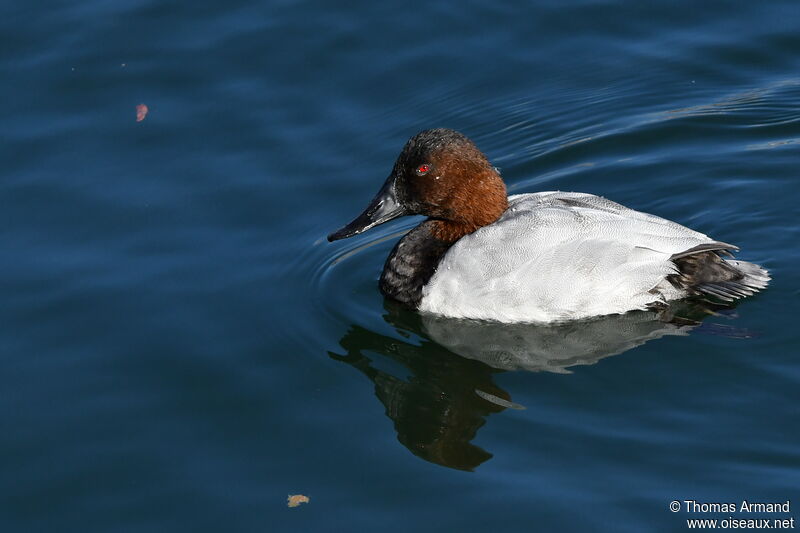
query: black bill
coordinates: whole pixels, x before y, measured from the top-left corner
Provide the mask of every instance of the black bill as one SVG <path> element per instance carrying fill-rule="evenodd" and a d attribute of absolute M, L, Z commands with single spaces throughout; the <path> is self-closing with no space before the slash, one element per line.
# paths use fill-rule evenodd
<path fill-rule="evenodd" d="M 373 227 L 410 213 L 399 201 L 396 194 L 394 176 L 390 177 L 362 214 L 342 228 L 328 235 L 328 241 L 333 241 L 350 237 L 361 233 Z"/>

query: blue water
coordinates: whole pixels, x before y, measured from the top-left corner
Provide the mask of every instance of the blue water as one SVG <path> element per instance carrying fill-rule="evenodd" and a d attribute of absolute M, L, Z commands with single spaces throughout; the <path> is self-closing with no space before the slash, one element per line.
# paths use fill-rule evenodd
<path fill-rule="evenodd" d="M 794 313 L 800 292 L 800 30 L 800 3 L 785 2 L 429 2 L 421 5 L 363 2 L 188 2 L 138 0 L 6 3 L 0 9 L 0 127 L 0 391 L 0 532 L 507 531 L 684 531 L 687 518 L 726 518 L 722 515 L 668 511 L 671 500 L 711 502 L 792 500 L 792 512 L 759 517 L 800 519 L 800 339 Z M 741 247 L 740 257 L 769 267 L 774 279 L 768 290 L 730 309 L 673 330 L 637 314 L 576 328 L 479 329 L 427 319 L 385 303 L 376 286 L 384 258 L 411 218 L 332 245 L 323 237 L 360 212 L 381 184 L 406 139 L 423 128 L 455 127 L 472 138 L 500 169 L 512 193 L 557 189 L 590 192 L 668 218 Z M 286 507 L 287 494 L 307 494 L 311 501 L 293 510 Z M 143 102 L 150 110 L 144 121 L 135 122 L 135 107 Z"/>

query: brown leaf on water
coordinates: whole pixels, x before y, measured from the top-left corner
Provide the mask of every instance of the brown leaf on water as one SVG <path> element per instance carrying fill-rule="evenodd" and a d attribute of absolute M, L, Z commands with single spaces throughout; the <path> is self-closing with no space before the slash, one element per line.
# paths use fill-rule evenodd
<path fill-rule="evenodd" d="M 287 506 L 291 508 L 297 507 L 302 503 L 307 503 L 310 501 L 309 497 L 301 494 L 295 495 L 288 495 L 287 502 L 288 500 Z"/>
<path fill-rule="evenodd" d="M 143 104 L 140 104 L 136 106 L 136 122 L 140 122 L 144 120 L 149 110 L 148 109 L 147 105 Z"/>

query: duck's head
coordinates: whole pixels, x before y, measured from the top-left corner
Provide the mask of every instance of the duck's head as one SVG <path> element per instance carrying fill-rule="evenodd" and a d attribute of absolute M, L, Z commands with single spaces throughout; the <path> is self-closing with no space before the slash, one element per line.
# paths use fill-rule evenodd
<path fill-rule="evenodd" d="M 497 220 L 507 208 L 507 199 L 505 186 L 497 171 L 469 138 L 453 130 L 440 128 L 423 131 L 411 138 L 400 153 L 386 182 L 362 214 L 342 228 L 328 235 L 329 241 L 351 237 L 378 225 L 405 215 L 422 215 L 430 217 L 434 222 L 432 230 L 435 237 L 445 241 L 453 241 Z"/>

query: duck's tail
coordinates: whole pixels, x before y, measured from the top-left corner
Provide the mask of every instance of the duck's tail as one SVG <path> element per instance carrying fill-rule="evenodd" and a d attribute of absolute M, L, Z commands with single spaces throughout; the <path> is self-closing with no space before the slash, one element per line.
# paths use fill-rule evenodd
<path fill-rule="evenodd" d="M 729 302 L 751 295 L 766 287 L 771 279 L 767 270 L 756 264 L 722 257 L 722 255 L 731 256 L 730 250 L 737 250 L 736 246 L 717 242 L 701 246 L 676 255 L 671 258 L 678 271 L 667 278 L 672 285 L 695 295 L 704 294 Z"/>
<path fill-rule="evenodd" d="M 736 278 L 716 281 L 711 281 L 699 284 L 694 287 L 697 291 L 715 296 L 725 301 L 731 301 L 751 295 L 767 287 L 770 277 L 768 271 L 759 265 L 749 262 L 730 259 L 721 260 L 728 265 L 739 274 Z"/>

